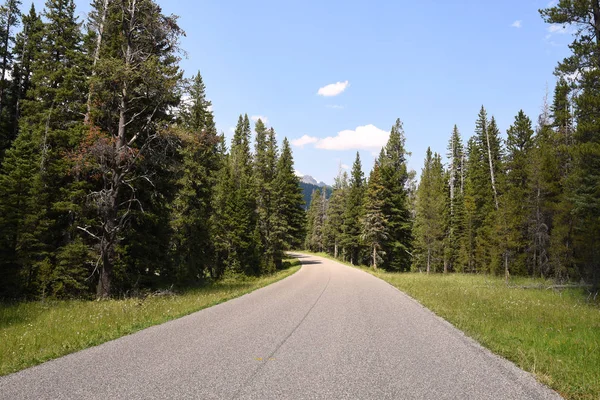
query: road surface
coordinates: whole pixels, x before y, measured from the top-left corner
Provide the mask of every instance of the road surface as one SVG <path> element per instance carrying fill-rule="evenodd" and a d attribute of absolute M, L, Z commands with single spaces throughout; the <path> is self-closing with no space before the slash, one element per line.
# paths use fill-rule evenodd
<path fill-rule="evenodd" d="M 407 296 L 386 283 L 364 272 L 320 257 L 299 255 L 304 265 L 298 273 L 277 283 L 244 296 L 171 322 L 4 377 L 0 378 L 0 399 L 362 399 L 559 399 L 558 395 L 536 382 L 534 378 L 507 361 L 495 356 Z"/>

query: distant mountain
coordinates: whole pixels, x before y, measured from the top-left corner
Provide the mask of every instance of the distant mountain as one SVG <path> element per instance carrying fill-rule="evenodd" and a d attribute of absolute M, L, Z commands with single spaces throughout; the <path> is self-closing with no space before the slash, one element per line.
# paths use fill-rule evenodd
<path fill-rule="evenodd" d="M 305 175 L 300 178 L 302 183 L 310 184 L 318 187 L 322 187 L 327 186 L 327 184 L 323 182 L 317 182 L 316 179 L 309 175 Z"/>
<path fill-rule="evenodd" d="M 313 191 L 317 189 L 321 191 L 325 188 L 326 192 L 326 198 L 330 197 L 332 193 L 332 188 L 324 184 L 321 186 L 317 184 L 307 183 L 301 180 L 299 184 L 303 191 L 303 195 L 305 203 L 305 209 L 309 208 Z"/>

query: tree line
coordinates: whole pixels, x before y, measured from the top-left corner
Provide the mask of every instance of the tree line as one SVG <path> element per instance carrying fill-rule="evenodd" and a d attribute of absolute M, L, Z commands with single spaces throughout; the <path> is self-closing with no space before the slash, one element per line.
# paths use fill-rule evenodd
<path fill-rule="evenodd" d="M 172 284 L 199 284 L 230 272 L 254 275 L 273 272 L 282 266 L 283 251 L 298 246 L 304 235 L 304 215 L 302 194 L 294 172 L 292 151 L 286 138 L 279 149 L 275 131 L 259 120 L 255 125 L 256 139 L 252 150 L 249 116 L 240 116 L 230 148 L 216 129 L 210 102 L 200 72 L 191 79 L 184 79 L 180 66 L 179 38 L 184 34 L 175 16 L 165 15 L 153 0 L 93 0 L 87 22 L 83 23 L 76 17 L 74 0 L 47 0 L 41 14 L 32 6 L 27 14 L 20 14 L 21 0 L 6 0 L 0 10 L 0 213 L 0 298 L 101 297 Z"/>
<path fill-rule="evenodd" d="M 558 78 L 551 105 L 546 98 L 536 125 L 520 110 L 503 140 L 495 119 L 482 107 L 476 121 L 475 134 L 464 144 L 456 125 L 451 133 L 446 161 L 428 148 L 418 186 L 413 183 L 406 171 L 404 137 L 400 121 L 391 129 L 390 140 L 376 161 L 368 181 L 364 179 L 358 155 L 349 180 L 346 174 L 340 174 L 336 180 L 332 197 L 328 200 L 316 190 L 309 210 L 305 247 L 315 251 L 324 251 L 354 263 L 362 263 L 391 270 L 414 270 L 432 272 L 466 272 L 504 275 L 507 279 L 511 274 L 600 283 L 600 0 L 578 1 L 562 0 L 556 5 L 540 11 L 543 19 L 550 24 L 573 25 L 576 29 L 571 55 L 558 65 L 555 72 Z"/>

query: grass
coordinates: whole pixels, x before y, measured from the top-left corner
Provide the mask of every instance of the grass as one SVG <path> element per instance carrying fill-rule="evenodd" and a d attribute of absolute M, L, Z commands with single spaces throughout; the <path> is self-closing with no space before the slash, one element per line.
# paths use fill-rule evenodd
<path fill-rule="evenodd" d="M 588 302 L 586 291 L 571 289 L 558 291 L 545 289 L 524 289 L 518 287 L 541 284 L 548 286 L 552 283 L 528 278 L 513 278 L 508 287 L 502 278 L 480 275 L 450 274 L 390 273 L 363 268 L 368 272 L 384 280 L 406 293 L 492 351 L 512 361 L 520 367 L 534 374 L 539 381 L 551 387 L 567 399 L 600 399 L 600 307 L 598 302 Z"/>
<path fill-rule="evenodd" d="M 13 305 L 0 305 L 0 377 L 44 362 L 56 358 L 130 334 L 150 326 L 172 320 L 245 294 L 278 281 L 295 273 L 300 267 L 299 259 L 288 260 L 289 268 L 268 276 L 256 278 L 230 277 L 210 285 L 170 296 L 151 296 L 144 299 L 134 298 L 122 300 L 90 301 L 78 300 L 24 303 Z"/>

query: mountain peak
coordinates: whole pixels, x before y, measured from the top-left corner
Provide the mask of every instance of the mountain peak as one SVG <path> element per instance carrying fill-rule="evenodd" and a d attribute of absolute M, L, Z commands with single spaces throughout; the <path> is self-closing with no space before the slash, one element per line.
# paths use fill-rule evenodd
<path fill-rule="evenodd" d="M 309 175 L 303 175 L 300 180 L 304 183 L 310 184 L 321 187 L 327 186 L 327 184 L 323 182 L 318 182 L 316 179 Z"/>

